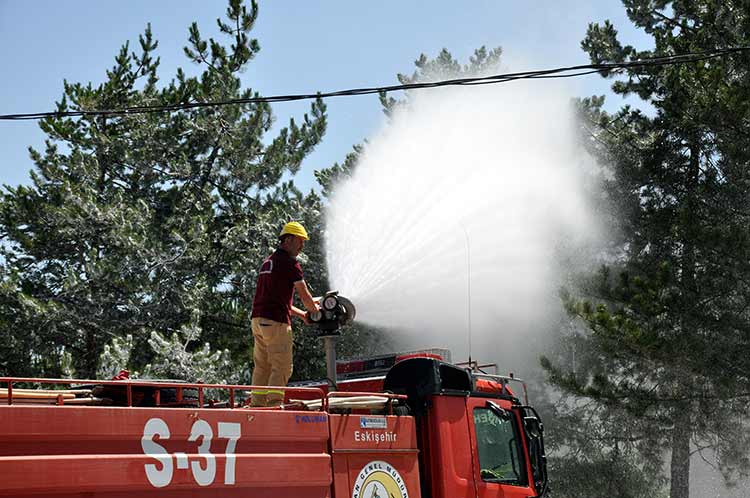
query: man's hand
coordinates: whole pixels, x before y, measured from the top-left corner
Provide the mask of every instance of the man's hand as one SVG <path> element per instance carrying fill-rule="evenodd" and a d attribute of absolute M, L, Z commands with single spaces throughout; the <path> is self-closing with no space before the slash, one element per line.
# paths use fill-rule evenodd
<path fill-rule="evenodd" d="M 296 307 L 297 306 L 292 306 L 291 311 L 292 315 L 302 320 L 305 324 L 309 325 L 312 323 L 309 319 L 309 313 L 303 310 Z"/>
<path fill-rule="evenodd" d="M 304 279 L 294 283 L 295 290 L 303 303 L 308 312 L 315 312 L 320 310 L 318 303 L 313 298 Z"/>

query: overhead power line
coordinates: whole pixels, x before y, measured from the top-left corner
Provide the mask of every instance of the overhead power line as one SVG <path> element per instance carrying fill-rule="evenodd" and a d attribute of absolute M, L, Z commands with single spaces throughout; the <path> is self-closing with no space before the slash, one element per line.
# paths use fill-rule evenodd
<path fill-rule="evenodd" d="M 742 46 L 704 52 L 649 58 L 620 63 L 588 64 L 532 71 L 509 73 L 487 76 L 460 78 L 430 82 L 423 82 L 385 86 L 358 88 L 320 93 L 283 95 L 234 99 L 221 101 L 199 102 L 189 102 L 170 105 L 140 106 L 116 109 L 8 114 L 0 115 L 0 120 L 33 120 L 51 118 L 94 116 L 119 116 L 123 115 L 168 112 L 232 105 L 284 102 L 314 99 L 387 93 L 398 91 L 451 86 L 465 86 L 494 84 L 525 79 L 546 79 L 575 77 L 595 73 L 612 72 L 632 68 L 646 68 L 704 61 L 736 53 L 749 51 L 750 47 Z"/>

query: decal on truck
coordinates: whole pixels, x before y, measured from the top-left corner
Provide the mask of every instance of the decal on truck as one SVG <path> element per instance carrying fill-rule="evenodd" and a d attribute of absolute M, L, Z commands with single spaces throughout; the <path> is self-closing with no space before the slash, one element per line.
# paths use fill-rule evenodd
<path fill-rule="evenodd" d="M 360 427 L 363 429 L 387 429 L 387 421 L 385 417 L 366 417 L 362 416 L 364 417 L 360 417 Z"/>
<path fill-rule="evenodd" d="M 376 444 L 380 444 L 381 442 L 385 442 L 396 443 L 398 434 L 394 432 L 384 432 L 384 433 L 369 431 L 354 431 L 354 440 L 358 442 L 371 442 Z"/>
<path fill-rule="evenodd" d="M 352 498 L 408 498 L 408 493 L 406 485 L 403 479 L 397 470 L 387 462 L 383 461 L 372 461 L 365 465 L 359 473 L 355 482 L 352 493 Z"/>
<path fill-rule="evenodd" d="M 166 422 L 159 418 L 151 418 L 145 423 L 141 444 L 144 454 L 157 460 L 158 464 L 144 464 L 147 479 L 155 487 L 160 488 L 168 486 L 172 480 L 175 468 L 182 470 L 190 469 L 194 479 L 199 486 L 207 486 L 213 484 L 216 476 L 216 460 L 215 455 L 211 453 L 211 442 L 215 433 L 210 424 L 203 420 L 196 420 L 192 426 L 188 442 L 197 442 L 200 438 L 200 443 L 197 449 L 198 457 L 190 461 L 187 454 L 183 452 L 169 454 L 166 449 L 155 441 L 156 436 L 160 440 L 170 440 L 170 432 Z M 218 438 L 228 439 L 224 454 L 226 458 L 224 473 L 224 484 L 229 485 L 235 484 L 235 471 L 236 457 L 234 453 L 236 445 L 241 435 L 241 425 L 237 423 L 230 423 L 218 422 Z"/>
<path fill-rule="evenodd" d="M 306 423 L 326 423 L 328 418 L 324 415 L 295 415 L 295 424 Z"/>

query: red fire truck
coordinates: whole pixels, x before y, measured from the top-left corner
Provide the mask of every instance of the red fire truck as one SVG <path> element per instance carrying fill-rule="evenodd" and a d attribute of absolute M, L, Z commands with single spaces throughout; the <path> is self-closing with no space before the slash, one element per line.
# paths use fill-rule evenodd
<path fill-rule="evenodd" d="M 0 378 L 0 496 L 111 497 L 282 497 L 387 498 L 528 497 L 545 495 L 547 486 L 542 424 L 534 409 L 522 403 L 509 387 L 507 378 L 478 374 L 427 355 L 410 357 L 394 363 L 385 376 L 340 381 L 336 392 L 327 392 L 324 387 L 287 387 L 285 404 L 280 408 L 247 408 L 239 400 L 252 386 L 237 386 L 129 381 L 88 381 Z M 228 392 L 228 402 L 209 401 L 208 394 L 217 390 Z M 17 387 L 44 385 L 47 389 Z"/>
<path fill-rule="evenodd" d="M 284 405 L 273 408 L 250 408 L 245 401 L 253 386 L 197 384 L 149 381 L 0 378 L 0 496 L 78 498 L 170 497 L 259 498 L 440 498 L 541 497 L 548 493 L 542 422 L 534 409 L 517 397 L 508 385 L 512 378 L 486 374 L 447 362 L 435 352 L 386 356 L 342 363 L 335 361 L 335 320 L 342 324 L 353 317 L 353 308 L 346 310 L 328 299 L 329 308 L 341 314 L 319 317 L 328 354 L 328 382 L 285 388 Z M 336 368 L 347 378 L 337 381 Z"/>

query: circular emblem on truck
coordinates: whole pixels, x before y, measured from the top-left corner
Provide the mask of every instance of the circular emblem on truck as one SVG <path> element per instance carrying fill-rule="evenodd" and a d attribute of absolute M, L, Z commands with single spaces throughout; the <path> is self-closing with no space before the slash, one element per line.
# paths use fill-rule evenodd
<path fill-rule="evenodd" d="M 384 461 L 373 461 L 366 464 L 360 471 L 353 486 L 352 498 L 408 498 L 408 494 L 405 482 L 397 470 L 391 465 Z"/>

